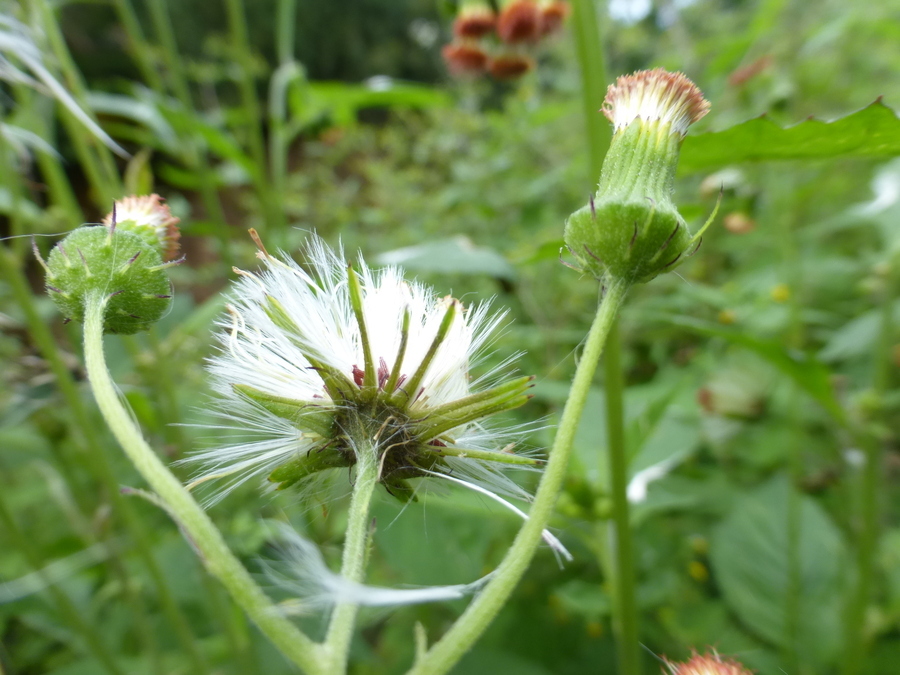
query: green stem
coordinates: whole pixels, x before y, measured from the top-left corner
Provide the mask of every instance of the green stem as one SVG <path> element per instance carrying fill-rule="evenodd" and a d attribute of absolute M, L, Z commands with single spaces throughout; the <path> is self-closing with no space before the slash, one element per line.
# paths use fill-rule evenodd
<path fill-rule="evenodd" d="M 624 281 L 610 284 L 593 321 L 581 360 L 578 365 L 547 465 L 526 522 L 490 581 L 443 637 L 412 666 L 409 675 L 441 675 L 449 671 L 481 635 L 503 606 L 530 563 L 541 541 L 541 536 L 552 515 L 554 506 L 562 488 L 577 427 L 583 411 L 594 374 L 614 319 L 628 289 Z"/>
<path fill-rule="evenodd" d="M 799 634 L 801 623 L 801 611 L 802 575 L 800 553 L 800 532 L 802 482 L 804 471 L 802 451 L 804 442 L 799 386 L 792 384 L 789 390 L 789 399 L 786 411 L 791 424 L 791 434 L 788 446 L 789 466 L 792 488 L 789 492 L 786 517 L 787 535 L 787 584 L 784 596 L 785 637 L 782 650 L 785 670 L 802 675 L 808 671 L 801 661 Z M 782 261 L 784 278 L 790 290 L 789 303 L 789 324 L 784 337 L 785 344 L 798 351 L 803 349 L 805 339 L 801 299 L 801 291 L 805 277 L 801 258 L 798 251 L 795 232 L 797 223 L 802 221 L 802 214 L 797 212 L 794 179 L 784 175 L 771 178 L 773 199 L 768 207 L 769 219 L 778 223 L 778 240 Z"/>
<path fill-rule="evenodd" d="M 208 670 L 199 649 L 190 624 L 179 607 L 168 581 L 153 556 L 148 527 L 142 520 L 127 499 L 120 494 L 119 486 L 107 456 L 108 449 L 101 445 L 95 431 L 95 425 L 84 405 L 82 396 L 60 354 L 55 341 L 47 325 L 37 311 L 35 302 L 19 264 L 8 251 L 0 248 L 0 277 L 5 278 L 16 302 L 23 312 L 31 337 L 54 375 L 56 382 L 86 449 L 82 462 L 104 487 L 115 513 L 120 516 L 126 529 L 135 542 L 136 549 L 155 585 L 156 592 L 168 621 L 173 625 L 186 653 L 191 660 L 195 672 L 202 673 Z"/>
<path fill-rule="evenodd" d="M 358 583 L 363 581 L 370 529 L 369 510 L 373 494 L 378 481 L 378 456 L 369 434 L 362 432 L 355 438 L 357 461 L 356 478 L 349 508 L 349 515 L 344 545 L 341 575 L 347 582 Z M 355 604 L 341 603 L 336 606 L 332 615 L 324 644 L 328 660 L 326 672 L 336 674 L 346 671 L 351 640 L 358 608 Z"/>
<path fill-rule="evenodd" d="M 614 555 L 615 562 L 614 573 L 615 614 L 618 645 L 619 672 L 623 675 L 637 675 L 640 671 L 640 644 L 638 638 L 638 616 L 635 589 L 634 559 L 627 494 L 628 476 L 628 462 L 623 420 L 624 414 L 623 395 L 624 385 L 621 361 L 621 341 L 616 321 L 610 329 L 604 359 L 608 451 L 611 484 L 613 532 L 615 538 Z"/>
<path fill-rule="evenodd" d="M 587 135 L 589 156 L 589 173 L 590 179 L 595 185 L 601 173 L 604 157 L 612 135 L 610 126 L 599 111 L 603 105 L 608 81 L 597 7 L 598 3 L 594 0 L 572 0 L 573 14 L 572 28 L 575 34 L 577 55 L 581 73 L 582 93 L 582 103 Z"/>
<path fill-rule="evenodd" d="M 599 525 L 597 529 L 598 541 L 596 545 L 600 567 L 612 583 L 611 591 L 614 598 L 619 667 L 621 675 L 637 675 L 640 671 L 640 650 L 631 529 L 627 497 L 628 465 L 624 440 L 623 403 L 623 382 L 618 325 L 614 324 L 610 327 L 604 363 L 609 464 L 613 507 L 612 527 L 615 538 L 614 551 L 609 551 L 605 544 L 609 526 Z M 597 4 L 594 0 L 573 0 L 573 28 L 576 39 L 576 49 L 581 72 L 582 104 L 588 140 L 590 178 L 594 182 L 601 175 L 604 159 L 611 137 L 610 126 L 599 112 L 604 102 L 608 79 Z"/>
<path fill-rule="evenodd" d="M 881 474 L 882 466 L 882 439 L 877 427 L 884 421 L 880 409 L 871 423 L 875 428 L 861 431 L 856 435 L 861 439 L 859 443 L 865 455 L 865 464 L 860 483 L 862 521 L 859 536 L 857 554 L 857 578 L 847 617 L 848 644 L 845 654 L 844 675 L 858 675 L 865 672 L 868 636 L 866 628 L 866 611 L 871 599 L 875 560 L 878 544 L 883 483 Z M 896 271 L 889 269 L 881 302 L 881 328 L 874 360 L 872 396 L 879 406 L 884 406 L 884 398 L 890 386 L 891 361 L 890 352 L 893 340 L 894 326 L 893 310 L 895 295 Z"/>
<path fill-rule="evenodd" d="M 199 552 L 206 567 L 226 588 L 234 599 L 254 621 L 260 629 L 286 657 L 309 673 L 320 673 L 320 648 L 278 611 L 227 546 L 222 536 L 209 517 L 187 490 L 165 466 L 149 446 L 121 401 L 107 368 L 103 346 L 103 319 L 108 296 L 94 293 L 87 298 L 84 331 L 84 351 L 88 378 L 101 413 L 119 443 L 138 471 L 167 506 L 184 533 Z"/>

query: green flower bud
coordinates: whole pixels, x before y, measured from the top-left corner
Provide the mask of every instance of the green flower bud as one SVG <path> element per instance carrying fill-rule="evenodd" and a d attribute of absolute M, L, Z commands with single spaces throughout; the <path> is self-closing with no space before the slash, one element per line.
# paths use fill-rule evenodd
<path fill-rule="evenodd" d="M 135 233 L 156 249 L 165 261 L 174 260 L 178 254 L 180 234 L 178 227 L 179 218 L 173 216 L 169 208 L 158 194 L 138 196 L 128 196 L 114 202 L 113 211 L 104 218 L 103 224 L 108 227 Z"/>
<path fill-rule="evenodd" d="M 87 302 L 92 297 L 107 296 L 104 331 L 109 333 L 132 334 L 146 329 L 163 316 L 171 301 L 171 288 L 166 269 L 174 263 L 164 263 L 155 247 L 148 243 L 139 234 L 101 226 L 83 226 L 73 231 L 53 249 L 46 263 L 37 255 L 46 272 L 46 288 L 63 315 L 69 320 L 83 321 Z"/>
<path fill-rule="evenodd" d="M 603 111 L 615 128 L 609 151 L 604 161 L 597 192 L 588 205 L 573 213 L 566 222 L 565 238 L 568 248 L 585 270 L 598 279 L 608 278 L 629 283 L 648 281 L 664 271 L 669 271 L 682 261 L 698 241 L 700 233 L 693 237 L 671 199 L 672 188 L 681 144 L 688 127 L 707 113 L 709 105 L 697 87 L 682 74 L 656 69 L 621 77 L 608 89 Z"/>

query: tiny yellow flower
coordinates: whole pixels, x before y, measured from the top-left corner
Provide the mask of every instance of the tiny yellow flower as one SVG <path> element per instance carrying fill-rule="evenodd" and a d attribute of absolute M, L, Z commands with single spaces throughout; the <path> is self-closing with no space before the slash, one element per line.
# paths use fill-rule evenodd
<path fill-rule="evenodd" d="M 781 303 L 787 302 L 790 298 L 791 294 L 788 284 L 780 283 L 773 287 L 770 294 L 772 299 L 776 302 Z"/>

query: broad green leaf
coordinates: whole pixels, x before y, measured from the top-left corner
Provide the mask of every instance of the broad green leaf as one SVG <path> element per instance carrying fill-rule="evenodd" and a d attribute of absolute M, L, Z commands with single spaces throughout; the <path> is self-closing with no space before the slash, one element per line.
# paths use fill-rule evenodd
<path fill-rule="evenodd" d="M 827 159 L 843 157 L 891 157 L 900 155 L 900 120 L 892 109 L 884 105 L 880 99 L 861 110 L 830 122 L 812 119 L 784 128 L 764 115 L 720 131 L 688 136 L 682 148 L 680 163 L 682 171 L 706 170 L 729 164 L 778 160 L 815 159 Z"/>
<path fill-rule="evenodd" d="M 753 351 L 766 360 L 792 379 L 805 391 L 829 412 L 835 420 L 842 424 L 846 423 L 845 414 L 836 397 L 831 382 L 831 374 L 828 368 L 813 356 L 785 348 L 780 342 L 756 337 L 714 323 L 688 317 L 671 315 L 664 318 L 670 323 L 689 329 L 701 334 L 723 338 L 731 343 Z"/>
<path fill-rule="evenodd" d="M 841 612 L 844 585 L 847 579 L 847 552 L 839 530 L 814 499 L 794 492 L 798 511 L 796 532 L 791 534 L 788 519 L 792 488 L 786 478 L 779 476 L 755 491 L 737 500 L 731 513 L 714 531 L 711 539 L 710 558 L 717 582 L 730 609 L 747 628 L 772 645 L 786 647 L 792 642 L 805 662 L 816 666 L 816 672 L 823 672 L 839 657 L 843 631 Z M 785 608 L 791 589 L 791 567 L 789 561 L 790 536 L 796 537 L 795 544 L 798 558 L 796 595 L 797 609 L 796 635 L 791 637 Z"/>
<path fill-rule="evenodd" d="M 306 109 L 302 114 L 307 118 L 314 117 L 315 113 L 330 117 L 332 122 L 340 126 L 352 126 L 356 121 L 356 113 L 363 108 L 384 107 L 409 108 L 417 109 L 444 106 L 449 105 L 450 98 L 446 92 L 436 88 L 393 80 L 385 77 L 375 77 L 360 85 L 337 82 L 320 82 L 310 83 L 304 88 L 303 105 Z"/>
<path fill-rule="evenodd" d="M 847 359 L 858 358 L 870 354 L 876 343 L 881 330 L 882 318 L 882 309 L 875 309 L 859 315 L 834 332 L 819 354 L 819 358 L 826 362 L 835 362 Z M 900 300 L 894 304 L 893 311 L 895 315 L 900 314 Z"/>

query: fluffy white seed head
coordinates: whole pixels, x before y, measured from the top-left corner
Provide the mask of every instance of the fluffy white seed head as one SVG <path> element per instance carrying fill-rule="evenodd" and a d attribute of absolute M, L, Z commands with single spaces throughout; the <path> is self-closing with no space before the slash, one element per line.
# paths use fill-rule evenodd
<path fill-rule="evenodd" d="M 383 387 L 391 372 L 399 372 L 399 391 L 425 360 L 429 365 L 404 410 L 413 418 L 428 419 L 430 411 L 453 403 L 493 383 L 508 370 L 508 361 L 498 370 L 471 383 L 469 373 L 470 364 L 477 361 L 504 316 L 490 315 L 485 304 L 464 310 L 455 299 L 438 297 L 425 286 L 404 280 L 398 268 L 370 269 L 361 258 L 354 267 L 360 285 L 366 340 L 354 311 L 342 249 L 330 250 L 320 238 L 312 238 L 305 249 L 306 267 L 262 253 L 263 269 L 258 273 L 243 272 L 233 291 L 228 315 L 220 321 L 219 351 L 208 363 L 216 398 L 211 408 L 219 420 L 212 433 L 231 432 L 228 442 L 194 454 L 185 461 L 202 465 L 193 485 L 221 478 L 224 488 L 213 492 L 207 502 L 215 502 L 244 480 L 270 475 L 273 470 L 299 458 L 312 456 L 333 441 L 326 431 L 315 431 L 310 424 L 287 420 L 239 392 L 247 385 L 263 395 L 307 403 L 311 414 L 346 414 L 353 401 L 333 399 L 321 374 L 327 367 L 361 388 L 365 361 L 364 342 L 368 343 L 376 371 L 375 386 Z M 451 472 L 497 493 L 525 500 L 530 496 L 489 461 L 454 455 L 456 448 L 495 453 L 501 459 L 509 456 L 500 451 L 519 442 L 526 428 L 494 430 L 481 419 L 441 432 L 439 448 L 449 454 L 435 470 Z M 452 302 L 458 308 L 431 361 L 427 357 Z M 289 330 L 271 317 L 274 303 L 297 329 Z"/>

